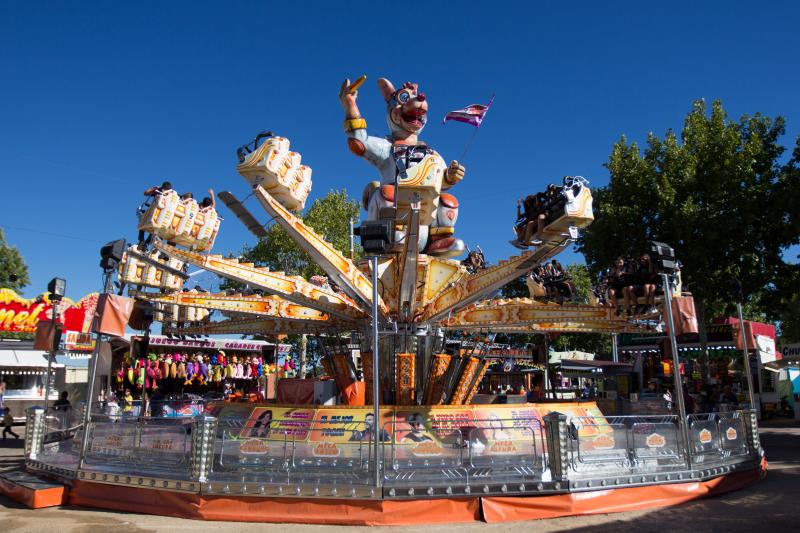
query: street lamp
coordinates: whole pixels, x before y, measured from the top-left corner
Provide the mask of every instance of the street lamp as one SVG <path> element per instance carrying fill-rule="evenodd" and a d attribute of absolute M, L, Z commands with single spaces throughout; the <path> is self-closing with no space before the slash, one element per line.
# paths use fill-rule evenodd
<path fill-rule="evenodd" d="M 664 303 L 666 310 L 673 365 L 673 401 L 677 404 L 681 430 L 685 447 L 687 466 L 691 468 L 691 463 L 687 417 L 684 398 L 682 379 L 680 373 L 680 366 L 672 307 L 672 292 L 669 274 L 676 270 L 677 264 L 673 248 L 663 243 L 653 241 L 650 245 L 650 250 L 655 267 L 661 277 L 664 294 Z"/>
<path fill-rule="evenodd" d="M 91 418 L 91 411 L 96 380 L 97 367 L 102 337 L 102 333 L 95 333 L 95 348 L 91 360 L 85 408 L 83 415 L 83 433 L 79 458 L 78 469 L 82 468 L 89 441 L 88 431 Z M 126 243 L 126 239 L 119 239 L 108 243 L 100 248 L 101 257 L 100 266 L 103 270 L 103 293 L 107 294 L 111 291 L 113 275 L 122 259 Z"/>
<path fill-rule="evenodd" d="M 372 254 L 370 261 L 372 273 L 372 362 L 373 366 L 372 373 L 372 381 L 374 420 L 373 440 L 374 456 L 374 481 L 376 488 L 380 486 L 381 481 L 380 474 L 379 451 L 381 431 L 379 401 L 379 363 L 378 359 L 379 343 L 378 276 L 378 256 L 387 252 L 393 243 L 394 229 L 394 222 L 390 220 L 364 221 L 358 230 L 362 247 L 366 253 Z"/>

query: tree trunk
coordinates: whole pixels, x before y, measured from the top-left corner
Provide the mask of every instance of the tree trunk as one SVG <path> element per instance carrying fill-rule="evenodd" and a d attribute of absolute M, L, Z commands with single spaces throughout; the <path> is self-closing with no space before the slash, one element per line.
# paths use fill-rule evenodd
<path fill-rule="evenodd" d="M 307 334 L 302 334 L 301 337 L 300 347 L 299 362 L 299 367 L 298 374 L 301 379 L 305 379 L 306 373 L 305 371 L 307 358 L 307 345 L 308 343 Z"/>

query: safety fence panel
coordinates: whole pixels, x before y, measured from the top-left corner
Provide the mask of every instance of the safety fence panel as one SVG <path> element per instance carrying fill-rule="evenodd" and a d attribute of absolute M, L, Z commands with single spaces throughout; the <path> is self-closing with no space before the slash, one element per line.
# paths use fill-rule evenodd
<path fill-rule="evenodd" d="M 462 428 L 450 426 L 446 427 L 437 427 L 427 422 L 421 422 L 410 431 L 403 433 L 397 430 L 397 422 L 388 422 L 383 426 L 382 435 L 387 437 L 382 443 L 382 458 L 385 468 L 396 471 L 407 469 L 422 469 L 459 468 L 463 466 L 467 445 Z"/>
<path fill-rule="evenodd" d="M 627 426 L 620 421 L 588 417 L 573 417 L 570 422 L 572 462 L 573 468 L 578 469 L 585 465 L 592 464 L 606 463 L 622 466 L 630 466 L 629 440 Z"/>
<path fill-rule="evenodd" d="M 156 470 L 163 475 L 179 474 L 183 476 L 188 473 L 191 457 L 191 419 L 160 418 L 117 419 L 112 418 L 94 419 L 89 424 L 88 443 L 85 461 L 87 468 L 107 466 L 125 467 L 130 470 Z"/>
<path fill-rule="evenodd" d="M 477 427 L 470 429 L 465 443 L 468 450 L 468 466 L 475 468 L 505 466 L 520 466 L 527 467 L 540 472 L 544 470 L 546 465 L 546 446 L 544 429 L 538 419 L 533 419 L 522 421 L 515 419 L 488 419 L 475 421 Z"/>
<path fill-rule="evenodd" d="M 66 411 L 49 410 L 44 417 L 43 440 L 41 453 L 39 459 L 44 462 L 58 467 L 73 469 L 77 467 L 80 443 L 82 438 L 82 428 L 80 424 L 80 411 L 71 409 Z"/>
<path fill-rule="evenodd" d="M 735 456 L 746 455 L 748 452 L 747 437 L 745 423 L 741 411 L 719 413 L 718 425 L 721 451 L 726 456 Z"/>
<path fill-rule="evenodd" d="M 649 462 L 656 461 L 658 465 L 681 464 L 684 460 L 684 456 L 681 433 L 677 417 L 636 417 L 630 421 L 630 428 L 632 451 L 632 455 L 637 465 Z"/>
<path fill-rule="evenodd" d="M 721 455 L 720 439 L 718 421 L 715 414 L 696 414 L 688 416 L 689 424 L 689 435 L 690 449 L 695 462 L 701 463 L 707 461 L 714 461 L 720 459 Z"/>
<path fill-rule="evenodd" d="M 255 424 L 252 419 L 225 418 L 219 421 L 217 428 L 216 458 L 214 472 L 242 471 L 252 473 L 262 470 L 293 472 L 324 470 L 363 470 L 368 467 L 371 456 L 373 433 L 371 426 L 363 422 L 350 423 L 333 426 L 315 423 L 311 420 L 300 423 L 293 419 L 272 419 L 262 424 Z"/>

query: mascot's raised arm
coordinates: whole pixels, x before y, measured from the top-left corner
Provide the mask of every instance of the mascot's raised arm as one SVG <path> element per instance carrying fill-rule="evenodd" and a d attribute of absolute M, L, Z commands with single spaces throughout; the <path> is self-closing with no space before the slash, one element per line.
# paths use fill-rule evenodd
<path fill-rule="evenodd" d="M 372 163 L 380 173 L 380 181 L 371 182 L 364 191 L 363 204 L 368 214 L 368 220 L 377 220 L 383 207 L 397 206 L 399 210 L 406 209 L 415 198 L 420 201 L 420 247 L 426 254 L 449 257 L 461 255 L 465 249 L 463 241 L 454 237 L 454 228 L 458 214 L 458 202 L 455 197 L 440 191 L 448 189 L 463 179 L 466 170 L 456 160 L 447 165 L 438 153 L 419 140 L 419 135 L 427 122 L 428 102 L 416 83 L 405 82 L 398 90 L 385 77 L 378 80 L 378 87 L 387 105 L 386 119 L 391 134 L 385 137 L 367 135 L 365 118 L 361 117 L 357 104 L 357 88 L 365 77 L 351 85 L 350 80 L 344 80 L 338 95 L 345 111 L 344 125 L 350 151 Z"/>

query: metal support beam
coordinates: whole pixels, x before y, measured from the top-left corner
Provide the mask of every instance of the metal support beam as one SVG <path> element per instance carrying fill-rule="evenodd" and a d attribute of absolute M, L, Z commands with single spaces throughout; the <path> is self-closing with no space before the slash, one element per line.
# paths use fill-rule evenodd
<path fill-rule="evenodd" d="M 91 359 L 85 409 L 83 419 L 83 428 L 78 465 L 79 470 L 83 468 L 84 464 L 85 456 L 88 446 L 88 428 L 91 421 L 91 411 L 94 398 L 94 391 L 96 380 L 97 368 L 102 337 L 102 334 L 98 333 L 95 336 L 95 349 Z M 111 292 L 112 282 L 112 278 L 114 274 L 114 270 L 104 270 L 103 294 Z"/>
<path fill-rule="evenodd" d="M 742 307 L 740 300 L 737 304 L 738 315 L 742 340 L 743 360 L 748 389 L 748 399 L 751 409 L 755 410 L 756 408 L 754 401 L 754 394 L 752 372 L 749 359 L 749 345 L 747 336 L 745 330 Z"/>
<path fill-rule="evenodd" d="M 672 297 L 670 287 L 669 278 L 666 273 L 661 273 L 662 283 L 664 288 L 665 304 L 668 319 L 669 337 L 671 346 L 673 365 L 673 378 L 674 386 L 673 401 L 678 407 L 680 429 L 682 434 L 684 445 L 685 455 L 688 469 L 692 464 L 691 455 L 691 448 L 689 442 L 688 421 L 685 406 L 682 381 L 680 373 L 680 365 L 672 309 Z"/>
<path fill-rule="evenodd" d="M 374 480 L 376 489 L 381 486 L 381 473 L 379 454 L 382 429 L 380 417 L 379 400 L 379 341 L 378 337 L 379 333 L 378 280 L 378 256 L 371 257 L 372 281 L 372 349 L 373 353 L 372 360 L 372 382 L 374 419 L 373 434 L 374 458 Z"/>
<path fill-rule="evenodd" d="M 612 361 L 616 363 L 617 362 L 619 362 L 618 339 L 618 334 L 613 332 L 612 337 Z"/>

